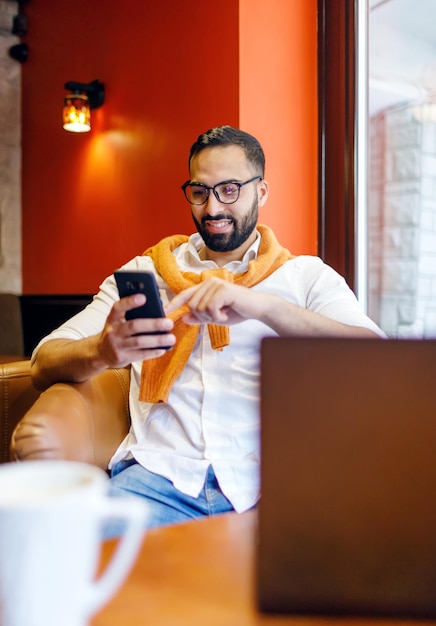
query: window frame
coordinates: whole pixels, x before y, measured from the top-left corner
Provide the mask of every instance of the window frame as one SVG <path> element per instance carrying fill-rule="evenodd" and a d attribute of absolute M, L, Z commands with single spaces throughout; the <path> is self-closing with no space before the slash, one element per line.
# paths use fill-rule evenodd
<path fill-rule="evenodd" d="M 318 0 L 318 91 L 319 125 L 318 129 L 319 151 L 318 163 L 319 171 L 318 206 L 318 255 L 342 275 L 356 293 L 359 280 L 357 274 L 358 228 L 356 167 L 358 97 L 357 89 L 358 79 L 356 68 L 358 57 L 358 16 L 360 3 L 356 0 Z"/>

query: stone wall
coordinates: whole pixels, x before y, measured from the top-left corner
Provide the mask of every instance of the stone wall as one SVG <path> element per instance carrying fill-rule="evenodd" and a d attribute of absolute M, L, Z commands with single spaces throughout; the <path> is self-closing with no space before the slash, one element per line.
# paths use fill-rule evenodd
<path fill-rule="evenodd" d="M 371 120 L 368 223 L 369 240 L 368 245 L 369 269 L 369 315 L 392 337 L 436 337 L 436 124 L 432 122 L 422 122 L 417 119 L 414 108 L 407 104 L 381 112 Z"/>
<path fill-rule="evenodd" d="M 21 260 L 21 194 L 20 190 L 21 178 L 21 100 L 20 79 L 21 67 L 19 63 L 11 58 L 8 53 L 10 47 L 19 42 L 18 38 L 11 34 L 13 16 L 18 12 L 17 2 L 0 1 L 0 292 L 22 293 Z"/>

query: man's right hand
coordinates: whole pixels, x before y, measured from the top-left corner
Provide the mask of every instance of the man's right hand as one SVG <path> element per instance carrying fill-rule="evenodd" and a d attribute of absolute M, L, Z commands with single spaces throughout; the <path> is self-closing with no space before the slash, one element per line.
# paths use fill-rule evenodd
<path fill-rule="evenodd" d="M 164 347 L 174 345 L 176 338 L 170 332 L 174 325 L 172 320 L 168 318 L 139 318 L 132 320 L 126 320 L 126 312 L 144 304 L 147 298 L 142 294 L 136 294 L 122 299 L 115 303 L 107 319 L 104 327 L 98 339 L 98 352 L 108 367 L 122 367 L 135 361 L 149 359 L 158 357 L 165 353 Z M 167 334 L 149 334 L 163 331 Z"/>
<path fill-rule="evenodd" d="M 66 339 L 53 339 L 46 342 L 39 348 L 31 370 L 34 383 L 37 388 L 44 389 L 56 382 L 83 382 L 104 369 L 124 367 L 135 361 L 140 361 L 159 357 L 165 353 L 164 346 L 173 346 L 176 340 L 175 336 L 170 332 L 173 327 L 173 321 L 168 318 L 161 318 L 126 320 L 125 312 L 141 305 L 145 302 L 145 295 L 137 294 L 118 300 L 113 306 L 106 320 L 103 330 L 98 334 L 78 340 Z M 166 334 L 149 334 L 164 330 Z"/>

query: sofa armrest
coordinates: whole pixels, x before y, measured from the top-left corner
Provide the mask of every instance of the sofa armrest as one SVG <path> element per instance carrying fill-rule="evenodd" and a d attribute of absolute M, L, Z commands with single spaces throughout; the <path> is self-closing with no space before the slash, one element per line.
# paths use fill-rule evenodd
<path fill-rule="evenodd" d="M 111 457 L 128 432 L 130 425 L 128 402 L 130 370 L 125 368 L 107 370 L 82 383 L 56 383 L 43 392 L 16 427 L 11 439 L 11 457 L 16 460 L 53 459 L 74 460 L 94 464 L 106 470 Z"/>
<path fill-rule="evenodd" d="M 13 431 L 20 420 L 26 412 L 33 404 L 41 393 L 33 387 L 30 371 L 30 360 L 22 360 L 17 361 L 5 362 L 0 364 L 0 463 L 2 463 L 10 461 L 9 445 Z"/>

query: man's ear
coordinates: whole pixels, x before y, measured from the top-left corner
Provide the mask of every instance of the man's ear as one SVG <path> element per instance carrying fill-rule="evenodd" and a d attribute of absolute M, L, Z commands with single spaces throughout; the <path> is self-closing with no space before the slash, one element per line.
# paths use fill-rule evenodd
<path fill-rule="evenodd" d="M 257 190 L 258 194 L 258 199 L 259 207 L 262 207 L 266 202 L 268 198 L 269 193 L 269 189 L 268 182 L 264 179 L 262 179 L 258 184 Z"/>

